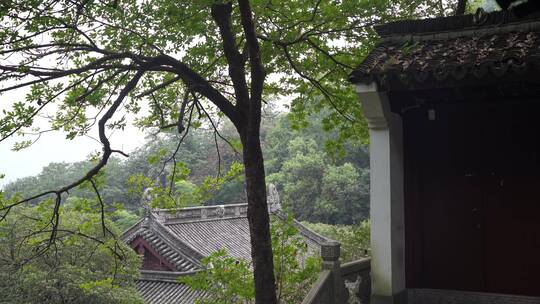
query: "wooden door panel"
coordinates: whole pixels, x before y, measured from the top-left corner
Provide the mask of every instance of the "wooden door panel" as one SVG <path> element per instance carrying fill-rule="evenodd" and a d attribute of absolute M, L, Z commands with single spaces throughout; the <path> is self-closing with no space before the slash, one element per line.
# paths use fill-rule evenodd
<path fill-rule="evenodd" d="M 474 178 L 455 178 L 442 179 L 440 185 L 435 186 L 435 182 L 425 184 L 429 189 L 426 193 L 423 213 L 424 225 L 423 285 L 427 288 L 443 289 L 476 290 L 481 287 L 483 282 L 481 244 L 481 231 L 477 223 L 480 198 L 480 193 L 475 185 Z M 460 190 L 448 191 L 448 186 Z"/>
<path fill-rule="evenodd" d="M 414 276 L 408 276 L 408 287 L 468 290 L 540 296 L 540 280 L 536 278 L 540 272 L 540 164 L 539 149 L 540 135 L 537 118 L 540 108 L 538 104 L 516 102 L 504 104 L 465 104 L 436 106 L 437 121 L 428 121 L 422 113 L 404 117 L 405 125 L 406 177 L 411 180 L 406 181 L 407 246 L 415 246 L 407 249 L 408 270 L 414 271 Z M 408 118 L 415 118 L 415 123 L 409 122 Z"/>
<path fill-rule="evenodd" d="M 485 246 L 486 256 L 486 290 L 492 292 L 527 295 L 540 296 L 540 287 L 538 276 L 540 269 L 540 222 L 538 218 L 540 211 L 538 200 L 529 189 L 540 189 L 540 185 L 536 178 L 521 176 L 507 177 L 498 192 L 499 196 L 492 199 L 487 207 L 485 216 L 486 220 Z"/>
<path fill-rule="evenodd" d="M 491 127 L 496 131 L 497 137 L 492 143 L 497 155 L 497 162 L 491 165 L 495 168 L 495 173 L 486 183 L 484 190 L 486 194 L 485 205 L 485 219 L 486 223 L 485 240 L 485 256 L 486 290 L 493 292 L 525 295 L 540 296 L 540 282 L 537 277 L 540 270 L 540 186 L 538 158 L 538 145 L 539 135 L 536 118 L 539 109 L 536 104 L 511 104 L 500 107 L 496 121 Z"/>
<path fill-rule="evenodd" d="M 416 152 L 423 157 L 416 162 L 420 178 L 418 188 L 420 204 L 418 204 L 421 219 L 422 247 L 419 261 L 421 265 L 419 284 L 424 288 L 435 288 L 469 290 L 478 290 L 483 285 L 482 247 L 480 229 L 478 225 L 481 206 L 481 192 L 478 186 L 477 169 L 473 167 L 478 161 L 477 146 L 482 144 L 478 141 L 478 128 L 468 128 L 475 122 L 473 113 L 463 111 L 459 105 L 441 105 L 432 109 L 436 112 L 436 120 L 430 122 L 424 115 L 423 124 L 417 124 L 418 128 L 412 136 L 421 136 L 422 144 L 416 147 Z"/>

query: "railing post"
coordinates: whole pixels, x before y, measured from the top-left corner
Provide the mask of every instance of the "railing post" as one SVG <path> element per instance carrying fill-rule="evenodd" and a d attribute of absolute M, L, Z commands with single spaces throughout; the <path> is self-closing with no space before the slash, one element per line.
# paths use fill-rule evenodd
<path fill-rule="evenodd" d="M 346 304 L 348 296 L 341 273 L 339 257 L 340 257 L 340 243 L 335 241 L 329 241 L 321 246 L 322 268 L 324 270 L 330 270 L 332 275 L 332 282 L 331 287 L 330 294 L 336 304 Z"/>

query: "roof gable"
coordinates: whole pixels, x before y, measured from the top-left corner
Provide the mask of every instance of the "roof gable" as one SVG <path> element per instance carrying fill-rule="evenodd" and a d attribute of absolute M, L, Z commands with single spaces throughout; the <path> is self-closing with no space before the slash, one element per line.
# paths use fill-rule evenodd
<path fill-rule="evenodd" d="M 148 210 L 146 216 L 124 233 L 120 238 L 137 250 L 141 245 L 145 250 L 145 258 L 147 253 L 152 255 L 145 259 L 141 276 L 137 283 L 137 287 L 146 302 L 155 304 L 170 303 L 195 303 L 196 299 L 207 296 L 204 292 L 193 290 L 176 280 L 178 276 L 189 275 L 202 269 L 201 259 L 220 249 L 226 249 L 231 256 L 241 259 L 251 260 L 251 252 L 249 228 L 247 217 L 247 203 L 230 205 L 193 207 L 171 210 L 162 209 Z M 295 220 L 294 224 L 298 229 L 311 251 L 319 252 L 322 244 L 332 241 L 310 230 Z M 269 205 L 269 213 L 283 220 L 287 217 L 280 212 L 278 200 L 273 200 L 277 203 Z"/>
<path fill-rule="evenodd" d="M 158 222 L 147 217 L 141 220 L 122 235 L 121 239 L 128 244 L 139 253 L 144 253 L 143 265 L 143 269 L 160 270 L 166 270 L 162 268 L 156 268 L 156 259 L 160 261 L 160 265 L 165 265 L 170 271 L 191 271 L 200 268 L 199 260 L 203 257 L 198 252 L 182 243 L 178 240 L 174 238 L 174 234 Z M 141 245 L 146 251 L 140 252 L 139 248 Z M 146 253 L 152 254 L 147 256 Z"/>
<path fill-rule="evenodd" d="M 166 259 L 160 254 L 142 237 L 138 236 L 131 242 L 130 246 L 139 254 L 143 256 L 143 260 L 141 269 L 146 270 L 158 270 L 173 271 L 176 267 L 174 266 Z"/>

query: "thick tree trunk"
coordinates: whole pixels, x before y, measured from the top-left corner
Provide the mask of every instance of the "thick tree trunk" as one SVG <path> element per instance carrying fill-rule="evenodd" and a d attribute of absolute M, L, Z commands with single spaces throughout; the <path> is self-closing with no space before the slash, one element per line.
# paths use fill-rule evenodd
<path fill-rule="evenodd" d="M 458 0 L 457 6 L 456 9 L 455 15 L 464 15 L 465 13 L 467 2 L 467 0 Z"/>
<path fill-rule="evenodd" d="M 259 135 L 259 123 L 252 123 L 250 127 L 240 132 L 243 145 L 243 155 L 245 170 L 246 183 L 248 207 L 248 218 L 251 237 L 251 245 L 254 273 L 256 300 L 256 304 L 277 304 L 277 298 L 276 297 L 273 258 L 269 225 L 269 217 L 267 203 L 264 164 Z"/>

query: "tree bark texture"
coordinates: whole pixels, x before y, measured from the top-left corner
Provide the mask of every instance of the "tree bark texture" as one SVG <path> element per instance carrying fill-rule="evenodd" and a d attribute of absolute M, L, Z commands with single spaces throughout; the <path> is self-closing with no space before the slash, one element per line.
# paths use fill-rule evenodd
<path fill-rule="evenodd" d="M 257 38 L 251 5 L 249 0 L 238 0 L 240 18 L 246 42 L 250 71 L 251 85 L 249 103 L 245 103 L 244 98 L 237 98 L 240 113 L 239 132 L 243 146 L 243 156 L 245 171 L 248 207 L 247 215 L 250 226 L 252 258 L 254 268 L 255 304 L 277 304 L 276 289 L 273 260 L 272 246 L 270 234 L 270 225 L 267 202 L 264 163 L 260 140 L 260 132 L 262 97 L 265 78 L 266 74 L 262 62 L 259 43 Z M 230 77 L 234 80 L 233 73 Z M 239 80 L 237 83 L 243 85 Z"/>
<path fill-rule="evenodd" d="M 263 156 L 259 136 L 259 124 L 255 125 L 251 125 L 248 129 L 241 133 L 241 137 L 243 145 L 243 155 L 245 170 L 246 184 L 248 207 L 248 218 L 251 237 L 251 245 L 254 273 L 256 304 L 276 304 L 277 300 L 275 288 L 275 283 L 273 259 L 267 202 L 265 176 Z"/>
<path fill-rule="evenodd" d="M 457 4 L 456 13 L 456 15 L 464 15 L 465 13 L 466 8 L 467 0 L 459 0 Z"/>

